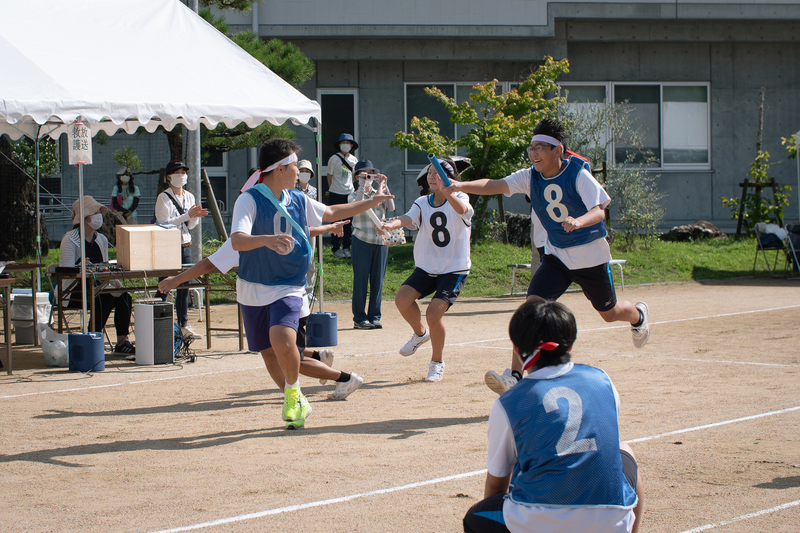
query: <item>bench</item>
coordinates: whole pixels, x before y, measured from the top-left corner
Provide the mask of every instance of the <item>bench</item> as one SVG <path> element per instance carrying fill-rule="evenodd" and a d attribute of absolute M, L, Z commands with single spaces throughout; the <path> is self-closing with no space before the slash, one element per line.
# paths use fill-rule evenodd
<path fill-rule="evenodd" d="M 511 279 L 511 285 L 510 294 L 513 295 L 513 289 L 515 282 L 516 269 L 524 269 L 531 270 L 531 264 L 508 264 L 507 267 L 512 268 Z M 623 259 L 613 259 L 609 261 L 609 265 L 615 265 L 619 267 L 622 291 L 624 292 L 624 283 L 623 266 L 627 261 Z"/>

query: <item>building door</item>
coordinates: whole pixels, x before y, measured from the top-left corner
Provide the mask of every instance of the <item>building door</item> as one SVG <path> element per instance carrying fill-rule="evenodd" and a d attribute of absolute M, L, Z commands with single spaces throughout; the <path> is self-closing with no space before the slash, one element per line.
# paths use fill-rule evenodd
<path fill-rule="evenodd" d="M 358 127 L 358 89 L 317 89 L 317 100 L 320 104 L 322 115 L 322 135 L 321 139 L 322 147 L 321 159 L 322 169 L 322 190 L 319 197 L 322 202 L 328 189 L 326 176 L 327 172 L 327 162 L 336 152 L 334 145 L 342 133 L 351 133 L 360 145 Z M 354 155 L 361 160 L 358 150 Z"/>

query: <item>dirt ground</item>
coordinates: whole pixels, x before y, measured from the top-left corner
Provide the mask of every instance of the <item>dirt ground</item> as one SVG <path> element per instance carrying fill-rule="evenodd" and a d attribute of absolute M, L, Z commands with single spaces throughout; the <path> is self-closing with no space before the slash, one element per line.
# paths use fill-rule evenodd
<path fill-rule="evenodd" d="M 496 395 L 483 385 L 484 372 L 509 367 L 508 320 L 523 297 L 460 299 L 446 316 L 445 380 L 435 385 L 423 382 L 430 351 L 426 346 L 407 359 L 396 353 L 411 333 L 390 300 L 383 303 L 383 331 L 353 331 L 349 302 L 326 303 L 324 310 L 338 312 L 338 343 L 334 367 L 363 375 L 366 383 L 346 401 L 327 401 L 333 387 L 304 377 L 300 382 L 314 409 L 303 431 L 285 431 L 280 416 L 282 399 L 257 354 L 239 352 L 235 333 L 214 335 L 212 351 L 198 341 L 195 364 L 143 366 L 108 356 L 105 371 L 87 375 L 46 367 L 40 350 L 21 347 L 14 350 L 14 375 L 0 374 L 0 404 L 3 412 L 0 439 L 0 532 L 135 532 L 201 530 L 211 532 L 418 532 L 461 531 L 461 520 L 468 508 L 482 498 L 486 455 L 486 419 Z M 581 293 L 567 293 L 561 300 L 575 312 L 580 330 L 573 360 L 597 366 L 609 373 L 621 396 L 620 431 L 635 451 L 647 491 L 642 532 L 684 532 L 711 529 L 720 533 L 800 531 L 800 282 L 771 279 L 740 279 L 731 281 L 627 287 L 619 298 L 649 303 L 653 327 L 650 343 L 641 350 L 633 347 L 628 326 L 604 323 Z M 234 326 L 235 305 L 215 306 L 212 321 Z"/>

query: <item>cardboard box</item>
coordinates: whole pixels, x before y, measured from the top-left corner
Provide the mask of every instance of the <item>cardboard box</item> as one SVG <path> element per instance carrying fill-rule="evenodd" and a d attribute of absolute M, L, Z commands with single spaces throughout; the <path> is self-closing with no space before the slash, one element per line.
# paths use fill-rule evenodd
<path fill-rule="evenodd" d="M 116 225 L 117 262 L 125 271 L 164 269 L 181 269 L 181 236 L 179 228 L 165 229 L 155 225 Z"/>

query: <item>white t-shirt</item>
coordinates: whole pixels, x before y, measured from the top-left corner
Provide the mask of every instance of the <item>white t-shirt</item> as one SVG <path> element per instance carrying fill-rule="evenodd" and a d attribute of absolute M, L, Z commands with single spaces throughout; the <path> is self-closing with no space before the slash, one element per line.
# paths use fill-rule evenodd
<path fill-rule="evenodd" d="M 571 270 L 591 267 L 604 264 L 611 260 L 610 249 L 606 239 L 597 239 L 589 243 L 569 248 L 557 248 L 551 244 L 544 229 L 532 207 L 531 212 L 531 220 L 533 228 L 533 243 L 536 248 L 544 246 L 546 254 L 553 254 Z M 598 205 L 605 209 L 610 202 L 610 197 L 589 171 L 583 168 L 577 177 L 576 187 L 588 211 Z M 514 194 L 522 194 L 531 195 L 531 169 L 527 168 L 516 172 L 504 179 L 509 188 L 509 192 L 504 196 L 510 196 Z"/>
<path fill-rule="evenodd" d="M 631 530 L 635 517 L 632 509 L 586 507 L 574 508 L 561 508 L 520 505 L 506 498 L 503 505 L 503 514 L 506 525 L 511 533 L 524 533 L 534 531 L 538 533 L 563 533 L 581 531 L 591 531 L 595 533 L 626 533 Z M 490 413 L 488 427 L 488 472 L 495 477 L 504 477 L 511 473 L 517 461 L 517 456 L 514 435 L 498 398 L 494 404 Z M 523 379 L 547 379 L 566 374 L 575 366 L 571 363 L 546 367 L 535 371 Z M 619 409 L 619 396 L 612 383 L 618 413 Z"/>
<path fill-rule="evenodd" d="M 419 197 L 412 205 L 405 215 L 413 221 L 407 228 L 419 231 L 414 240 L 414 254 L 415 266 L 430 274 L 461 273 L 468 273 L 471 267 L 470 251 L 471 219 L 475 211 L 469 203 L 468 195 L 462 192 L 455 192 L 456 197 L 468 207 L 463 215 L 458 214 L 448 202 L 436 207 L 431 204 L 433 195 Z"/>
<path fill-rule="evenodd" d="M 306 289 L 301 286 L 267 286 L 237 278 L 237 300 L 240 304 L 252 306 L 265 306 L 287 296 L 296 296 L 305 299 Z M 231 234 L 240 233 L 250 235 L 257 212 L 257 207 L 254 199 L 251 194 L 241 194 L 236 201 L 232 217 Z M 308 227 L 320 226 L 326 209 L 326 205 L 306 197 L 306 214 Z M 287 206 L 290 200 L 288 194 L 282 194 L 281 201 Z"/>
<path fill-rule="evenodd" d="M 191 237 L 189 230 L 193 229 L 198 223 L 199 217 L 191 218 L 188 212 L 191 207 L 195 205 L 195 199 L 192 193 L 186 190 L 179 196 L 175 195 L 171 188 L 158 195 L 155 205 L 155 217 L 159 222 L 177 225 L 180 229 L 182 237 L 182 245 L 191 242 Z M 182 216 L 170 198 L 174 198 L 184 211 Z"/>
<path fill-rule="evenodd" d="M 348 195 L 354 191 L 353 178 L 353 172 L 343 165 L 342 161 L 338 155 L 334 154 L 328 161 L 327 174 L 331 175 L 332 179 L 329 191 L 336 194 Z M 356 157 L 351 154 L 347 154 L 345 158 L 353 170 L 358 161 Z"/>

